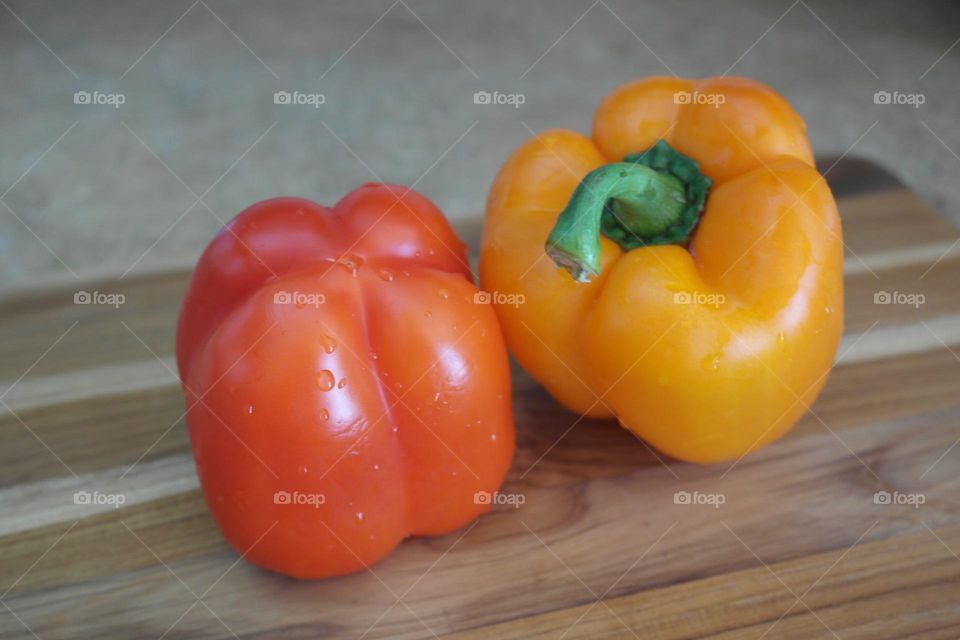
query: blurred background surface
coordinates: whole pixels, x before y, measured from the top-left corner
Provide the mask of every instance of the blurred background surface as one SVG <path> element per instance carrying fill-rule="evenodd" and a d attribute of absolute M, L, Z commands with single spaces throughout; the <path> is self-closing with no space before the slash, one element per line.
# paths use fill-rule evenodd
<path fill-rule="evenodd" d="M 559 126 L 588 132 L 597 101 L 618 85 L 644 75 L 746 75 L 768 83 L 786 96 L 807 122 L 817 155 L 861 155 L 886 165 L 955 222 L 960 221 L 960 90 L 960 5 L 943 1 L 833 3 L 813 0 L 640 3 L 618 0 L 443 2 L 439 0 L 390 0 L 363 2 L 226 2 L 221 0 L 6 2 L 0 8 L 0 72 L 4 89 L 0 109 L 0 287 L 105 272 L 132 274 L 173 265 L 189 265 L 223 223 L 249 204 L 274 195 L 299 195 L 330 204 L 358 184 L 374 180 L 413 184 L 453 218 L 480 216 L 492 177 L 511 150 L 534 132 Z M 521 96 L 522 104 L 476 104 L 474 94 L 482 91 Z M 904 104 L 877 104 L 877 91 L 914 97 Z"/>

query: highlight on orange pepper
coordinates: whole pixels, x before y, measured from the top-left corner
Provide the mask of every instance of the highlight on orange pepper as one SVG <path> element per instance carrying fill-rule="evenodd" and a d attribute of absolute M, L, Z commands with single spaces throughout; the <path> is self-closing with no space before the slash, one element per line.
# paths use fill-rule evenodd
<path fill-rule="evenodd" d="M 238 215 L 213 239 L 198 263 L 182 307 L 177 336 L 177 359 L 188 405 L 187 426 L 203 493 L 214 519 L 230 544 L 253 563 L 294 577 L 317 578 L 357 571 L 381 559 L 408 535 L 440 535 L 459 528 L 487 510 L 511 463 L 515 444 L 506 349 L 492 308 L 479 302 L 467 263 L 466 249 L 437 208 L 423 196 L 399 186 L 369 184 L 350 193 L 331 209 L 300 198 L 278 198 L 257 203 Z"/>
<path fill-rule="evenodd" d="M 832 365 L 843 326 L 842 237 L 834 197 L 814 164 L 803 121 L 780 95 L 758 81 L 729 77 L 697 80 L 658 77 L 642 79 L 617 89 L 601 103 L 594 120 L 592 138 L 568 130 L 550 130 L 519 146 L 499 172 L 489 194 L 480 261 L 481 287 L 495 294 L 523 294 L 524 304 L 495 306 L 508 344 L 519 363 L 567 408 L 595 418 L 614 418 L 642 439 L 675 458 L 704 463 L 735 459 L 785 434 L 816 398 Z"/>

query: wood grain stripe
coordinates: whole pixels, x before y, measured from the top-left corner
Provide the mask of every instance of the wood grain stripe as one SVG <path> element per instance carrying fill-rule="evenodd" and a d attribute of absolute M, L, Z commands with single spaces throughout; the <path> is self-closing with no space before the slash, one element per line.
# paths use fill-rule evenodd
<path fill-rule="evenodd" d="M 868 253 L 853 259 L 846 259 L 844 266 L 844 273 L 849 276 L 892 269 L 911 265 L 922 264 L 926 266 L 933 265 L 949 258 L 953 259 L 960 255 L 960 244 L 956 239 L 944 241 Z"/>
<path fill-rule="evenodd" d="M 843 198 L 838 200 L 847 251 L 847 261 L 853 256 L 863 256 L 873 253 L 882 253 L 907 247 L 924 246 L 948 240 L 955 240 L 960 233 L 950 222 L 931 209 L 929 205 L 912 192 L 904 190 L 867 194 Z"/>
<path fill-rule="evenodd" d="M 955 639 L 960 622 L 960 563 L 946 546 L 960 550 L 960 527 L 950 526 L 934 532 L 922 531 L 908 536 L 861 545 L 851 550 L 837 550 L 734 573 L 608 599 L 602 604 L 586 604 L 541 615 L 447 636 L 452 640 L 511 639 L 579 638 L 632 638 L 624 624 L 640 636 L 665 640 L 688 638 L 784 638 L 833 637 L 831 631 L 843 639 L 900 640 L 907 637 Z"/>
<path fill-rule="evenodd" d="M 0 489 L 0 503 L 8 514 L 0 523 L 0 537 L 61 522 L 69 522 L 198 489 L 199 485 L 192 458 L 188 453 L 153 460 L 142 461 L 133 467 L 129 465 L 75 476 L 64 476 L 33 483 L 22 483 Z"/>
<path fill-rule="evenodd" d="M 960 313 L 927 319 L 915 324 L 896 325 L 890 326 L 878 323 L 861 332 L 844 335 L 837 353 L 836 365 L 858 362 L 867 362 L 899 355 L 955 347 L 960 344 Z"/>
<path fill-rule="evenodd" d="M 17 412 L 40 407 L 68 403 L 100 396 L 131 394 L 170 387 L 179 388 L 175 358 L 169 355 L 158 359 L 152 356 L 143 359 L 75 371 L 28 377 L 21 380 L 0 383 L 0 397 L 9 408 Z M 0 406 L 0 414 L 5 410 Z"/>

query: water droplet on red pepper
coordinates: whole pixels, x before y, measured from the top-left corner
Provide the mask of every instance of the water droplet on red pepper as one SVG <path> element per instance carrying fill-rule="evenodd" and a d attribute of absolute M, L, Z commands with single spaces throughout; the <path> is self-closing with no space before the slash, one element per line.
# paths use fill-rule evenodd
<path fill-rule="evenodd" d="M 334 352 L 336 348 L 336 343 L 334 339 L 326 335 L 322 335 L 320 339 L 320 343 L 324 351 L 329 354 Z"/>
<path fill-rule="evenodd" d="M 330 370 L 324 369 L 319 372 L 317 376 L 317 384 L 321 391 L 325 392 L 330 390 L 334 387 L 335 381 L 334 375 Z"/>

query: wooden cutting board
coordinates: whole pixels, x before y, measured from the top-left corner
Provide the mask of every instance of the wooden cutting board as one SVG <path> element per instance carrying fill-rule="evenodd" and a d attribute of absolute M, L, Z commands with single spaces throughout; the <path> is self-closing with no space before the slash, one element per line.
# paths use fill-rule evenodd
<path fill-rule="evenodd" d="M 182 418 L 183 406 L 172 357 L 175 319 L 188 271 L 21 290 L 0 301 L 0 601 L 0 637 L 89 638 L 433 637 L 482 638 L 722 637 L 957 638 L 960 634 L 960 294 L 960 234 L 888 173 L 862 160 L 822 163 L 840 204 L 847 247 L 847 326 L 837 365 L 819 401 L 786 438 L 734 465 L 695 466 L 661 458 L 615 424 L 575 419 L 520 371 L 513 372 L 519 451 L 503 492 L 524 496 L 522 507 L 504 505 L 461 531 L 439 538 L 410 540 L 372 570 L 339 579 L 300 583 L 251 567 L 226 546 L 206 511 L 197 484 Z M 80 291 L 124 294 L 120 307 L 73 304 Z M 124 504 L 74 504 L 77 490 L 123 495 Z M 476 221 L 460 230 L 475 243 L 479 227 Z"/>

